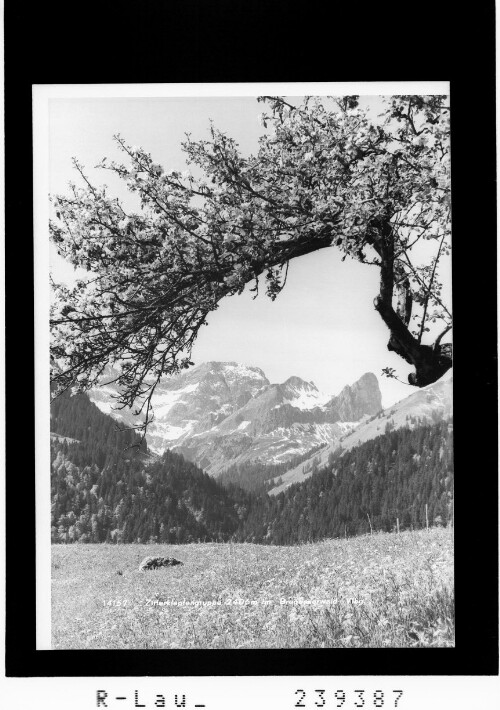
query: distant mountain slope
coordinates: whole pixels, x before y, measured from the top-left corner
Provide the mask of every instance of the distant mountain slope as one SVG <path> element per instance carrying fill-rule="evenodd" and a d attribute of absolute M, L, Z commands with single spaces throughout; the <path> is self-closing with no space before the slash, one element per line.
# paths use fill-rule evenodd
<path fill-rule="evenodd" d="M 281 475 L 281 483 L 268 492 L 272 495 L 276 495 L 295 483 L 305 480 L 317 469 L 327 465 L 330 456 L 340 448 L 347 451 L 388 431 L 401 428 L 406 426 L 413 427 L 419 422 L 425 421 L 430 422 L 451 416 L 452 412 L 453 382 L 453 371 L 449 370 L 439 381 L 425 387 L 414 391 L 406 398 L 364 421 L 340 439 L 334 441 L 320 451 L 316 453 L 308 460 Z"/>
<path fill-rule="evenodd" d="M 453 516 L 454 477 L 453 472 L 453 425 L 451 420 L 416 426 L 412 429 L 404 427 L 379 436 L 332 458 L 331 462 L 306 480 L 291 486 L 278 495 L 267 497 L 267 505 L 255 506 L 242 524 L 241 538 L 252 541 L 252 532 L 256 531 L 269 544 L 293 544 L 322 539 L 370 533 L 370 525 L 376 531 L 389 531 L 395 529 L 399 523 L 400 529 L 423 528 L 429 520 L 429 525 L 447 525 Z"/>
<path fill-rule="evenodd" d="M 320 445 L 329 444 L 349 432 L 361 418 L 378 412 L 381 407 L 381 395 L 376 376 L 368 372 L 352 385 L 344 387 L 337 397 L 321 393 L 314 384 L 295 376 L 280 384 L 271 384 L 261 369 L 232 362 L 209 362 L 193 368 L 178 376 L 162 380 L 155 393 L 153 404 L 155 418 L 147 433 L 148 447 L 159 453 L 167 449 L 174 450 L 215 476 L 235 464 L 259 462 L 269 465 L 287 462 Z M 135 423 L 131 413 L 124 410 L 113 410 L 114 385 L 104 385 L 90 392 L 90 397 L 101 410 L 129 424 Z M 114 373 L 109 370 L 107 380 L 114 379 Z"/>
<path fill-rule="evenodd" d="M 319 450 L 323 447 L 320 445 L 315 449 L 309 450 L 305 454 L 295 457 L 289 461 L 281 463 L 267 464 L 250 461 L 232 465 L 221 473 L 216 480 L 226 486 L 230 486 L 233 484 L 245 490 L 253 492 L 258 494 L 267 492 L 271 488 L 276 486 L 275 480 L 288 470 L 297 466 L 312 455 L 315 451 Z"/>

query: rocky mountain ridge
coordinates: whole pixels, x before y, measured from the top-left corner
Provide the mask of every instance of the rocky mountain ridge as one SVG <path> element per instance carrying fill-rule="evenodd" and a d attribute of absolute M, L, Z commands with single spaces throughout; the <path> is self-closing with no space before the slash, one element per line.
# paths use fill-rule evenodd
<path fill-rule="evenodd" d="M 453 410 L 453 372 L 451 368 L 445 375 L 436 382 L 423 388 L 415 389 L 409 396 L 372 416 L 366 418 L 356 427 L 344 435 L 338 440 L 334 440 L 320 451 L 313 454 L 310 459 L 287 471 L 280 478 L 279 484 L 268 492 L 273 495 L 280 493 L 291 485 L 305 480 L 312 475 L 313 470 L 326 466 L 330 455 L 334 454 L 340 450 L 347 451 L 385 433 L 405 427 L 412 428 L 423 422 L 432 423 L 452 416 Z"/>
<path fill-rule="evenodd" d="M 153 403 L 155 418 L 147 432 L 148 447 L 159 453 L 169 448 L 199 465 L 210 474 L 217 475 L 231 464 L 252 461 L 267 463 L 284 462 L 320 444 L 330 444 L 351 431 L 363 419 L 381 410 L 381 396 L 376 375 L 368 372 L 352 385 L 346 385 L 337 396 L 325 395 L 313 384 L 293 375 L 282 383 L 271 383 L 260 368 L 232 362 L 207 362 L 176 376 L 162 380 L 155 393 Z M 115 387 L 104 383 L 114 378 L 111 370 L 102 386 L 89 393 L 90 398 L 101 410 L 128 425 L 137 423 L 130 410 L 113 410 Z"/>

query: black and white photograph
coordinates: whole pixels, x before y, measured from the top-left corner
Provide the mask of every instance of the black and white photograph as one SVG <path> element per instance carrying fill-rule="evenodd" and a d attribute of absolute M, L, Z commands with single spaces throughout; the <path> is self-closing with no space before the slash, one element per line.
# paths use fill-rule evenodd
<path fill-rule="evenodd" d="M 38 278 L 46 298 L 46 364 L 50 366 L 50 412 L 45 415 L 44 472 L 37 471 L 37 507 L 51 537 L 47 552 L 45 635 L 39 647 L 56 650 L 455 648 L 452 240 L 451 202 L 450 93 L 447 81 L 384 85 L 351 84 L 348 91 L 285 93 L 220 92 L 140 92 L 117 86 L 91 96 L 76 85 L 51 94 L 39 125 L 44 153 L 38 206 L 49 226 L 38 230 L 36 248 L 47 257 Z"/>
<path fill-rule="evenodd" d="M 449 3 L 319 3 L 147 0 L 141 3 L 42 4 L 27 8 L 5 3 L 4 102 L 5 261 L 0 337 L 5 336 L 4 427 L 0 427 L 0 453 L 5 452 L 5 485 L 0 487 L 0 522 L 7 542 L 0 549 L 4 673 L 0 673 L 0 706 L 10 710 L 120 708 L 215 710 L 372 708 L 490 710 L 500 699 L 498 628 L 498 220 L 495 7 L 491 1 L 467 7 Z"/>

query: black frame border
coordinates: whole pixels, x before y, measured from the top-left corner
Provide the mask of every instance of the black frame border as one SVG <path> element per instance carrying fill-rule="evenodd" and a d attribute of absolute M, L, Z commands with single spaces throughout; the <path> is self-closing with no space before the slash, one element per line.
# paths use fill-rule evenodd
<path fill-rule="evenodd" d="M 496 303 L 495 5 L 489 0 L 467 13 L 439 1 L 419 3 L 419 14 L 431 20 L 431 35 L 416 15 L 402 28 L 412 10 L 396 4 L 367 8 L 355 39 L 350 35 L 348 11 L 337 3 L 330 3 L 344 32 L 323 27 L 321 11 L 317 16 L 314 35 L 299 43 L 302 17 L 293 15 L 287 2 L 173 1 L 161 13 L 156 2 L 146 0 L 139 6 L 119 8 L 113 3 L 86 3 L 85 16 L 56 20 L 68 12 L 68 4 L 32 7 L 29 20 L 8 2 L 5 13 L 6 256 L 6 522 L 7 544 L 6 613 L 6 674 L 10 677 L 53 676 L 412 675 L 498 675 L 498 471 Z M 421 80 L 426 78 L 450 80 L 452 105 L 454 342 L 456 499 L 455 512 L 457 637 L 454 649 L 375 649 L 36 651 L 35 646 L 35 552 L 34 420 L 29 417 L 33 383 L 33 255 L 29 245 L 33 213 L 32 181 L 29 168 L 32 162 L 32 84 L 173 82 L 334 81 Z M 134 63 L 120 62 L 113 39 L 133 29 L 135 35 L 148 37 L 148 48 Z M 395 31 L 385 18 L 397 15 L 401 42 L 395 56 Z M 354 41 L 366 49 L 356 63 L 351 57 Z M 253 44 L 245 48 L 241 28 Z M 162 40 L 162 32 L 169 32 L 168 48 Z M 21 250 L 18 235 L 28 243 Z M 99 28 L 92 20 L 99 11 Z M 104 27 L 109 40 L 100 40 Z M 335 56 L 346 58 L 339 67 Z M 272 23 L 274 10 L 280 23 Z M 257 46 L 263 57 L 256 61 Z"/>

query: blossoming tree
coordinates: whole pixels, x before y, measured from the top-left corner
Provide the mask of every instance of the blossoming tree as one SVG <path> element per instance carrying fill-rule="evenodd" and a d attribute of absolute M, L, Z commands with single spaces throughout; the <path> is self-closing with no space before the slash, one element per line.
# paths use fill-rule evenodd
<path fill-rule="evenodd" d="M 241 292 L 250 281 L 256 296 L 261 287 L 273 300 L 283 288 L 290 259 L 329 247 L 380 270 L 380 286 L 373 305 L 389 329 L 388 347 L 415 368 L 408 381 L 418 387 L 434 382 L 451 367 L 451 344 L 441 342 L 451 328 L 451 313 L 443 299 L 439 267 L 450 252 L 450 197 L 449 108 L 443 96 L 401 96 L 384 99 L 385 112 L 374 120 L 353 95 L 337 100 L 308 98 L 298 107 L 278 97 L 262 97 L 266 112 L 260 116 L 265 132 L 254 155 L 242 156 L 234 139 L 211 126 L 210 140 L 186 140 L 182 147 L 195 175 L 163 170 L 145 150 L 129 146 L 119 134 L 114 138 L 126 158 L 126 165 L 104 159 L 100 166 L 115 173 L 140 200 L 137 213 L 128 213 L 118 199 L 90 183 L 78 161 L 74 161 L 83 186 L 71 185 L 70 194 L 52 197 L 51 238 L 64 258 L 89 272 L 89 278 L 78 280 L 73 287 L 54 284 L 51 349 L 52 379 L 56 392 L 75 385 L 83 391 L 95 385 L 109 363 L 117 367 L 118 406 L 134 406 L 150 421 L 152 394 L 160 378 L 189 366 L 192 346 L 201 327 L 223 297 Z M 386 367 L 385 374 L 394 377 L 394 370 Z"/>

